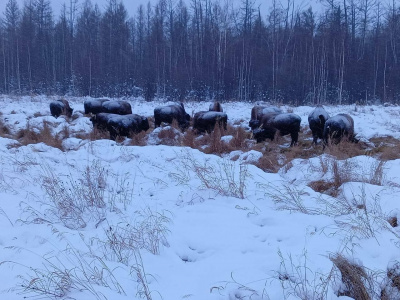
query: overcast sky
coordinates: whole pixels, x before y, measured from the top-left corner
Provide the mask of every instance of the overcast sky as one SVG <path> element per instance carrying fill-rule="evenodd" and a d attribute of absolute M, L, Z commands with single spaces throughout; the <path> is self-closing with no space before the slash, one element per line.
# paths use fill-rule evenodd
<path fill-rule="evenodd" d="M 128 12 L 128 16 L 133 16 L 136 11 L 137 7 L 141 4 L 147 4 L 149 0 L 122 0 Z M 51 5 L 52 3 L 53 12 L 55 16 L 58 16 L 64 3 L 69 2 L 68 0 L 50 0 Z M 93 5 L 94 4 L 98 4 L 102 11 L 104 11 L 104 10 L 107 5 L 108 1 L 106 0 L 92 0 Z M 4 15 L 6 3 L 9 1 L 7 0 L 0 0 L 0 13 L 2 18 Z M 22 8 L 25 0 L 17 0 L 19 4 L 19 7 Z M 85 0 L 78 0 L 78 4 L 82 5 L 83 4 Z M 156 3 L 156 0 L 150 0 L 151 3 Z"/>
<path fill-rule="evenodd" d="M 158 0 L 122 0 L 128 12 L 129 17 L 133 16 L 136 12 L 137 8 L 140 4 L 146 5 L 149 1 L 153 4 L 157 3 Z M 315 8 L 321 6 L 318 0 L 295 0 L 296 4 L 294 5 L 296 6 L 300 5 L 303 9 L 307 9 L 311 5 Z M 69 0 L 49 0 L 52 4 L 54 16 L 58 16 L 61 10 L 63 4 Z M 260 5 L 261 11 L 267 12 L 272 4 L 272 0 L 256 0 L 256 4 Z M 92 0 L 92 4 L 98 4 L 103 12 L 108 2 L 107 0 Z M 4 16 L 5 8 L 6 4 L 9 0 L 0 0 L 0 14 L 2 18 Z M 227 0 L 233 2 L 238 6 L 242 0 Z M 25 0 L 18 0 L 21 9 Z M 85 0 L 78 0 L 78 5 L 84 3 Z M 280 0 L 281 3 L 286 4 L 288 0 Z M 172 1 L 178 2 L 178 0 L 174 0 Z M 222 2 L 226 0 L 221 0 Z"/>

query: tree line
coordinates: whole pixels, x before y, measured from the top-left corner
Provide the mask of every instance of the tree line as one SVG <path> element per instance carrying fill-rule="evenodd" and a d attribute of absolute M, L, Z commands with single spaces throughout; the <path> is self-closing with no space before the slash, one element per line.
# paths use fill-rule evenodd
<path fill-rule="evenodd" d="M 376 0 L 322 0 L 323 9 L 317 13 L 311 8 L 298 7 L 293 0 L 272 0 L 272 5 L 264 12 L 256 5 L 254 0 L 243 0 L 234 7 L 230 1 L 208 0 L 160 0 L 156 3 L 141 5 L 129 15 L 123 3 L 117 0 L 108 0 L 104 11 L 89 1 L 67 0 L 59 16 L 55 18 L 49 0 L 27 0 L 21 8 L 16 0 L 8 0 L 5 10 L 0 19 L 0 94 L 30 94 L 37 93 L 120 97 L 142 94 L 148 101 L 157 96 L 179 100 L 188 99 L 203 100 L 207 99 L 253 101 L 263 100 L 297 105 L 324 103 L 335 104 L 381 102 L 400 103 L 400 9 L 396 2 L 380 2 Z"/>

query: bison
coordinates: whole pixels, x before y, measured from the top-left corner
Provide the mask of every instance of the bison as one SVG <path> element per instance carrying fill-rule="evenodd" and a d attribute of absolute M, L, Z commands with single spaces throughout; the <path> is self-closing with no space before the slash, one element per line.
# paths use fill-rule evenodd
<path fill-rule="evenodd" d="M 329 115 L 321 105 L 319 105 L 309 114 L 308 118 L 309 126 L 312 132 L 313 138 L 313 144 L 317 144 L 317 142 L 318 138 L 322 140 L 323 139 L 323 135 L 325 122 L 329 119 Z"/>
<path fill-rule="evenodd" d="M 251 118 L 249 122 L 249 127 L 253 130 L 254 130 L 259 127 L 260 127 L 261 123 L 260 122 L 264 114 L 275 113 L 279 114 L 284 112 L 279 108 L 274 106 L 256 105 L 252 108 L 251 113 Z"/>
<path fill-rule="evenodd" d="M 222 112 L 212 111 L 202 111 L 195 113 L 195 114 L 193 118 L 193 129 L 194 129 L 201 133 L 202 132 L 207 132 L 209 133 L 213 131 L 216 125 L 222 126 L 226 131 L 227 127 L 227 114 Z"/>
<path fill-rule="evenodd" d="M 163 121 L 164 122 L 167 123 L 172 124 L 173 120 L 176 120 L 178 124 L 181 129 L 186 129 L 189 125 L 190 119 L 190 115 L 186 113 L 183 103 L 178 103 L 180 104 L 173 104 L 165 106 L 156 107 L 154 110 L 154 115 L 155 127 L 159 127 Z"/>
<path fill-rule="evenodd" d="M 130 103 L 129 103 L 125 101 L 113 101 L 106 99 L 89 99 L 91 100 L 86 100 L 84 103 L 85 114 L 89 114 L 90 113 L 94 114 L 101 113 L 110 113 L 117 114 L 121 115 L 132 114 L 132 109 Z"/>
<path fill-rule="evenodd" d="M 327 145 L 329 140 L 335 144 L 339 143 L 343 137 L 346 137 L 349 141 L 354 142 L 358 142 L 358 139 L 355 138 L 354 129 L 354 120 L 350 115 L 346 114 L 338 114 L 329 118 L 325 123 L 323 134 L 324 148 L 326 144 Z"/>
<path fill-rule="evenodd" d="M 59 100 L 50 102 L 50 109 L 51 115 L 56 118 L 57 118 L 61 115 L 66 115 L 67 117 L 71 117 L 72 115 L 73 110 L 69 105 L 68 101 L 63 99 Z"/>
<path fill-rule="evenodd" d="M 273 140 L 277 131 L 278 131 L 281 136 L 291 134 L 291 142 L 290 146 L 297 144 L 298 140 L 298 134 L 300 130 L 301 117 L 295 114 L 291 113 L 282 113 L 272 112 L 263 115 L 260 121 L 260 127 L 254 130 L 253 131 L 253 135 L 257 142 L 261 142 L 268 138 Z"/>
<path fill-rule="evenodd" d="M 209 110 L 209 111 L 222 112 L 223 112 L 223 109 L 220 103 L 216 101 L 217 102 L 215 102 L 211 104 L 210 103 Z"/>
<path fill-rule="evenodd" d="M 101 112 L 116 114 L 123 115 L 132 114 L 132 109 L 130 103 L 129 103 L 126 101 L 106 101 L 102 103 L 103 111 Z"/>
<path fill-rule="evenodd" d="M 92 99 L 84 101 L 84 108 L 85 114 L 89 114 L 90 113 L 95 114 L 104 112 L 103 106 L 102 106 L 104 102 L 111 101 L 108 99 Z"/>
<path fill-rule="evenodd" d="M 106 131 L 107 130 L 110 134 L 111 139 L 115 140 L 117 136 L 124 136 L 128 137 L 132 134 L 141 132 L 142 131 L 147 131 L 149 128 L 149 123 L 147 118 L 140 116 L 136 114 L 129 114 L 123 115 L 107 113 L 100 113 L 93 116 L 90 120 L 92 121 L 93 127 Z"/>

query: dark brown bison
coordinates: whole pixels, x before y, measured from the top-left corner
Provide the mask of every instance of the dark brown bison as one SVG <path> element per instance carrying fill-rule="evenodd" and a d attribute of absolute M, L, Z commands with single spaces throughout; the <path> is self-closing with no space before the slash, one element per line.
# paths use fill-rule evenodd
<path fill-rule="evenodd" d="M 190 119 L 190 115 L 186 113 L 183 103 L 178 103 L 180 104 L 173 104 L 165 106 L 155 107 L 154 112 L 155 127 L 159 127 L 163 121 L 164 122 L 167 123 L 172 124 L 173 120 L 176 120 L 180 128 L 184 130 L 185 129 L 189 126 Z"/>
<path fill-rule="evenodd" d="M 57 118 L 61 115 L 66 115 L 67 117 L 71 117 L 72 115 L 73 110 L 69 105 L 68 101 L 63 99 L 59 99 L 61 100 L 53 101 L 50 104 L 50 111 L 52 116 L 56 118 Z"/>
<path fill-rule="evenodd" d="M 212 111 L 202 111 L 195 113 L 195 114 L 193 118 L 193 129 L 198 130 L 196 131 L 200 133 L 203 132 L 209 132 L 209 133 L 213 131 L 216 125 L 223 127 L 226 131 L 227 127 L 227 114 L 222 112 Z"/>
<path fill-rule="evenodd" d="M 328 120 L 330 116 L 329 115 L 321 105 L 319 105 L 309 114 L 308 118 L 309 126 L 312 132 L 313 138 L 313 144 L 317 143 L 318 138 L 322 140 L 323 138 L 324 127 L 326 120 Z"/>
<path fill-rule="evenodd" d="M 354 120 L 350 115 L 346 114 L 338 114 L 329 118 L 325 123 L 323 134 L 324 148 L 328 143 L 329 141 L 334 144 L 339 143 L 343 137 L 346 137 L 349 141 L 354 142 L 358 142 L 358 139 L 355 138 L 354 127 Z"/>
<path fill-rule="evenodd" d="M 265 114 L 274 113 L 283 113 L 283 111 L 279 108 L 274 106 L 256 105 L 252 108 L 251 113 L 251 118 L 249 122 L 249 127 L 253 130 L 259 127 L 260 127 L 261 123 L 260 122 L 262 118 Z"/>
<path fill-rule="evenodd" d="M 138 133 L 142 131 L 147 131 L 149 128 L 149 123 L 147 118 L 136 114 L 129 114 L 123 115 L 107 113 L 101 113 L 94 115 L 91 119 L 93 126 L 101 130 L 108 131 L 111 139 L 115 140 L 117 136 L 123 136 L 128 137 L 134 133 Z"/>
<path fill-rule="evenodd" d="M 90 99 L 85 101 L 84 102 L 84 108 L 85 114 L 89 114 L 90 113 L 95 114 L 104 112 L 104 110 L 102 105 L 104 102 L 111 101 L 108 99 Z"/>
<path fill-rule="evenodd" d="M 282 136 L 290 134 L 291 136 L 291 142 L 290 146 L 297 144 L 298 140 L 298 134 L 300 130 L 301 117 L 295 114 L 291 113 L 281 113 L 271 112 L 263 115 L 260 121 L 260 127 L 254 130 L 253 131 L 253 135 L 257 142 L 261 142 L 268 138 L 269 139 L 273 140 L 277 131 Z"/>
<path fill-rule="evenodd" d="M 210 111 L 223 112 L 223 109 L 220 103 L 216 101 L 217 102 L 215 102 L 211 104 L 210 103 L 209 110 Z"/>
<path fill-rule="evenodd" d="M 124 115 L 128 114 L 132 114 L 132 109 L 130 103 L 129 103 L 125 101 L 113 101 L 106 99 L 89 99 L 91 100 L 86 100 L 84 103 L 85 114 L 89 114 L 90 113 L 94 114 L 101 113 L 110 113 Z"/>
<path fill-rule="evenodd" d="M 106 101 L 102 103 L 103 111 L 101 112 L 116 114 L 123 115 L 132 114 L 132 109 L 130 103 L 129 103 L 126 101 Z"/>

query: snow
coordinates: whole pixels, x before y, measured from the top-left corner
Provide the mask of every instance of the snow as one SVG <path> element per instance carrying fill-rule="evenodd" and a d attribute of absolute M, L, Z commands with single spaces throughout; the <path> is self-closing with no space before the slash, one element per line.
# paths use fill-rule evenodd
<path fill-rule="evenodd" d="M 321 276 L 328 276 L 332 269 L 331 254 L 340 253 L 352 261 L 383 274 L 400 259 L 399 227 L 392 228 L 384 219 L 388 216 L 400 216 L 400 160 L 389 160 L 382 165 L 383 174 L 378 186 L 373 175 L 380 163 L 376 158 L 364 155 L 338 161 L 326 154 L 306 159 L 295 159 L 275 173 L 266 173 L 252 164 L 263 157 L 260 151 L 235 151 L 221 157 L 186 147 L 157 145 L 157 133 L 164 128 L 156 128 L 150 135 L 147 146 L 131 146 L 106 139 L 92 141 L 78 138 L 76 134 L 90 132 L 92 127 L 88 118 L 83 115 L 83 98 L 67 98 L 75 114 L 69 121 L 61 115 L 57 120 L 50 116 L 49 103 L 56 98 L 44 96 L 19 98 L 3 95 L 0 99 L 0 118 L 14 133 L 28 125 L 39 130 L 45 121 L 49 123 L 53 134 L 59 134 L 67 125 L 72 135 L 63 140 L 63 151 L 41 143 L 15 147 L 16 140 L 0 137 L 0 225 L 3 229 L 0 238 L 0 299 L 17 299 L 42 296 L 38 290 L 24 289 L 21 284 L 41 287 L 64 295 L 63 299 L 146 299 L 140 275 L 146 274 L 146 282 L 152 299 L 299 299 L 312 299 L 317 294 Z M 354 118 L 356 135 L 365 139 L 389 136 L 399 139 L 399 124 L 400 106 L 352 106 L 324 106 L 328 114 L 348 113 Z M 333 181 L 335 160 L 338 168 L 346 172 L 347 181 L 339 185 L 337 196 L 315 191 L 307 185 L 318 180 Z M 252 103 L 227 102 L 222 104 L 231 124 L 248 125 Z M 135 114 L 151 117 L 155 107 L 166 104 L 159 102 L 146 102 L 141 99 L 123 99 L 130 103 Z M 301 126 L 306 128 L 311 107 L 283 107 L 283 111 L 297 114 L 302 118 Z M 192 103 L 185 103 L 185 110 L 192 113 L 208 109 L 210 102 Z M 338 297 L 334 294 L 341 285 L 333 283 L 328 285 L 324 299 L 352 299 L 344 296 Z M 68 210 L 55 200 L 61 197 L 76 209 Z M 63 290 L 43 278 L 42 273 L 61 283 Z M 112 245 L 112 240 L 122 236 L 126 238 Z M 82 203 L 87 198 L 93 202 Z"/>

